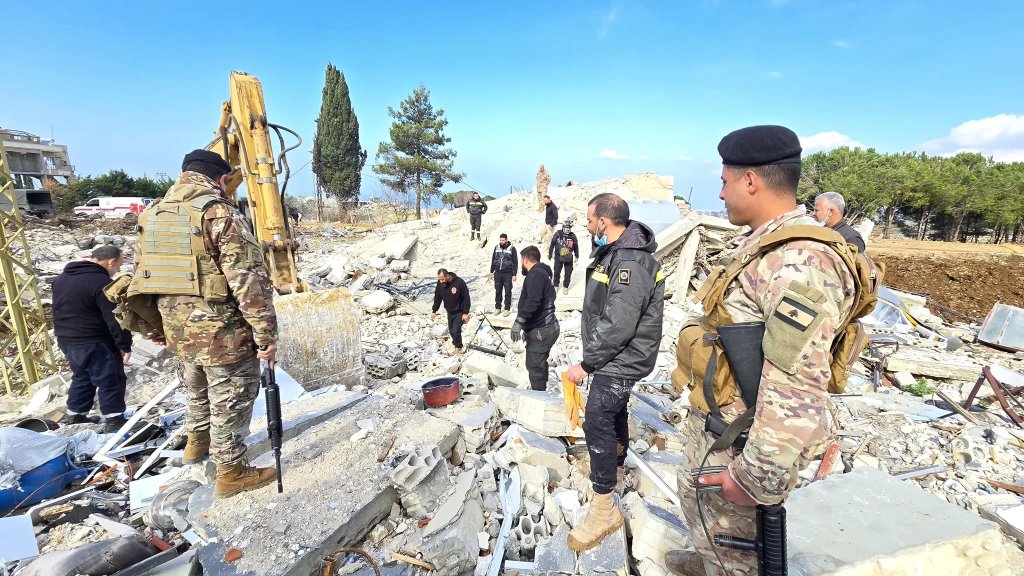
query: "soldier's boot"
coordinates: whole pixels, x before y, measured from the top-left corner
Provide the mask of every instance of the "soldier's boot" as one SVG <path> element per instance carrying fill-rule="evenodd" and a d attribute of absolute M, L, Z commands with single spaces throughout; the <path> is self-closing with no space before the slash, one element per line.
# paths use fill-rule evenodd
<path fill-rule="evenodd" d="M 666 568 L 674 575 L 679 576 L 707 576 L 703 560 L 698 552 L 690 550 L 673 550 L 666 553 L 664 560 Z"/>
<path fill-rule="evenodd" d="M 583 521 L 570 531 L 567 541 L 569 548 L 577 552 L 588 550 L 596 546 L 607 536 L 613 533 L 623 525 L 624 518 L 614 502 L 612 493 L 606 494 L 595 494 L 589 511 Z"/>
<path fill-rule="evenodd" d="M 242 492 L 262 487 L 274 481 L 276 477 L 276 471 L 273 467 L 263 468 L 252 467 L 243 461 L 233 465 L 217 465 L 217 472 L 214 493 L 214 497 L 218 499 L 231 497 Z"/>
<path fill-rule="evenodd" d="M 188 435 L 187 441 L 184 449 L 183 464 L 195 464 L 200 462 L 208 456 L 210 447 L 210 434 L 208 430 Z"/>

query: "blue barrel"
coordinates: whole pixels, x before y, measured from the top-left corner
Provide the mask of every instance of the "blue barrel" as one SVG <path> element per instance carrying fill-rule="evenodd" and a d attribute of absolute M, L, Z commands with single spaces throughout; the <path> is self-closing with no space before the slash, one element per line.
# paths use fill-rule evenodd
<path fill-rule="evenodd" d="M 75 467 L 70 461 L 67 454 L 62 454 L 23 474 L 20 479 L 20 490 L 14 487 L 0 491 L 0 515 L 4 515 L 14 510 L 16 506 L 20 507 L 32 505 L 60 494 L 68 484 L 85 479 L 89 470 Z"/>

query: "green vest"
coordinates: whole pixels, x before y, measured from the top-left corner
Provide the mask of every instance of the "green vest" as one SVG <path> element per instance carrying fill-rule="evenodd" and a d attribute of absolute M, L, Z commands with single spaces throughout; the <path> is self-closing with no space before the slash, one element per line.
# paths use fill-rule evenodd
<path fill-rule="evenodd" d="M 129 292 L 142 294 L 199 296 L 210 302 L 224 302 L 230 297 L 227 280 L 206 248 L 203 232 L 203 214 L 210 205 L 218 202 L 227 203 L 215 189 L 191 184 L 175 184 L 162 199 L 145 210 L 139 217 L 139 259 Z"/>

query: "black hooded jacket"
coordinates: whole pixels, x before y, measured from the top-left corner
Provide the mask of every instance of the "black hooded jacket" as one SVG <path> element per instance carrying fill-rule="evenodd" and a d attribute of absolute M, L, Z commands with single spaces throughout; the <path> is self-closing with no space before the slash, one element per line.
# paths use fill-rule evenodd
<path fill-rule="evenodd" d="M 545 211 L 545 225 L 553 227 L 558 224 L 558 209 L 553 201 L 546 206 Z"/>
<path fill-rule="evenodd" d="M 555 314 L 555 289 L 552 284 L 552 270 L 546 263 L 536 263 L 525 276 L 518 304 L 517 319 L 525 331 L 546 325 L 553 321 L 557 321 Z"/>
<path fill-rule="evenodd" d="M 53 300 L 52 311 L 54 331 L 59 344 L 87 344 L 105 340 L 111 342 L 122 352 L 131 352 L 132 333 L 121 328 L 113 315 L 114 304 L 101 292 L 112 280 L 105 268 L 91 261 L 77 261 L 67 264 L 62 273 L 54 280 L 52 288 Z"/>
<path fill-rule="evenodd" d="M 471 303 L 470 293 L 464 280 L 459 277 L 454 273 L 451 273 L 452 277 L 451 281 L 443 285 L 439 282 L 436 283 L 432 312 L 437 313 L 443 301 L 445 310 L 449 314 L 459 313 L 466 314 L 470 313 Z"/>
<path fill-rule="evenodd" d="M 654 257 L 656 246 L 655 235 L 651 229 L 642 223 L 630 220 L 622 234 L 615 242 L 598 248 L 593 255 L 594 259 L 588 269 L 582 321 L 583 357 L 582 366 L 587 373 L 597 373 L 630 380 L 638 380 L 650 374 L 655 367 L 662 334 L 664 285 L 660 266 Z"/>

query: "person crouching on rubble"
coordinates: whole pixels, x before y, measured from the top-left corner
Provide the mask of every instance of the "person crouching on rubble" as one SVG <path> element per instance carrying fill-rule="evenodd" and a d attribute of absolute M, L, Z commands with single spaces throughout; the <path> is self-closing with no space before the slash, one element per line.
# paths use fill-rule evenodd
<path fill-rule="evenodd" d="M 528 246 L 521 252 L 522 272 L 524 276 L 523 287 L 518 304 L 517 317 L 511 328 L 511 339 L 515 342 L 525 339 L 526 358 L 525 362 L 531 386 L 535 390 L 546 390 L 548 377 L 548 359 L 551 350 L 560 333 L 560 327 L 555 312 L 555 290 L 551 281 L 551 270 L 549 266 L 540 262 L 540 250 L 535 246 Z"/>
<path fill-rule="evenodd" d="M 624 518 L 613 500 L 613 493 L 623 466 L 629 441 L 627 407 L 631 390 L 637 381 L 651 373 L 655 367 L 662 334 L 664 294 L 664 278 L 654 254 L 657 245 L 654 232 L 646 225 L 629 219 L 629 206 L 616 194 L 604 193 L 589 200 L 587 216 L 588 229 L 600 244 L 587 270 L 582 322 L 583 361 L 569 368 L 567 378 L 577 383 L 592 374 L 583 425 L 591 464 L 591 477 L 594 493 L 587 516 L 568 535 L 568 547 L 577 552 L 593 548 L 623 524 Z"/>
<path fill-rule="evenodd" d="M 431 321 L 435 321 L 437 312 L 443 303 L 448 319 L 448 329 L 451 337 L 455 355 L 461 355 L 463 351 L 462 330 L 463 325 L 470 320 L 471 298 L 465 281 L 452 272 L 442 268 L 438 270 L 437 279 L 431 317 Z"/>
<path fill-rule="evenodd" d="M 92 422 L 88 416 L 98 390 L 104 433 L 115 432 L 124 425 L 125 397 L 127 379 L 124 368 L 131 356 L 132 336 L 130 332 L 121 328 L 113 315 L 114 305 L 103 293 L 103 289 L 120 269 L 124 259 L 121 250 L 111 244 L 94 248 L 89 259 L 69 263 L 54 281 L 52 310 L 54 331 L 59 347 L 69 362 L 72 372 L 72 380 L 67 399 L 67 412 L 61 424 L 78 424 Z"/>
<path fill-rule="evenodd" d="M 224 498 L 271 483 L 276 476 L 275 469 L 249 466 L 243 441 L 248 432 L 254 404 L 260 385 L 260 360 L 267 360 L 272 368 L 276 359 L 278 322 L 272 300 L 274 291 L 259 243 L 251 233 L 247 221 L 224 192 L 231 168 L 217 153 L 197 149 L 184 157 L 181 174 L 165 196 L 139 216 L 139 257 L 132 285 L 141 293 L 156 295 L 167 348 L 180 359 L 179 372 L 187 397 L 185 464 L 198 463 L 208 455 L 216 465 L 215 497 Z"/>

